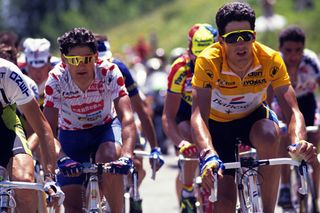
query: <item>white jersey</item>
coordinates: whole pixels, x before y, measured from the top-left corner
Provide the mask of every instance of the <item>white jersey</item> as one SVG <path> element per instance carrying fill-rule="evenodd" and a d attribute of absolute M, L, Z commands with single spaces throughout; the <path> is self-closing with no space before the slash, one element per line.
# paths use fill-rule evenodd
<path fill-rule="evenodd" d="M 34 97 L 37 98 L 35 99 L 39 101 L 39 90 L 37 85 L 35 81 L 28 76 L 26 75 L 24 76 L 27 84 L 28 84 L 32 91 L 34 95 Z"/>
<path fill-rule="evenodd" d="M 299 65 L 298 71 L 297 74 L 297 82 L 294 88 L 296 93 L 297 97 L 302 96 L 308 93 L 314 93 L 317 88 L 317 81 L 320 77 L 320 64 L 319 60 L 317 56 L 313 51 L 306 49 L 305 48 L 303 55 L 303 57 Z"/>
<path fill-rule="evenodd" d="M 15 103 L 18 105 L 22 105 L 27 103 L 31 101 L 34 97 L 34 95 L 29 85 L 26 80 L 25 76 L 16 65 L 4 59 L 0 58 L 0 100 L 2 107 L 3 107 L 14 104 Z"/>
<path fill-rule="evenodd" d="M 53 107 L 59 109 L 59 120 L 58 122 L 59 128 L 66 130 L 77 130 L 90 128 L 94 126 L 102 125 L 111 122 L 116 116 L 113 102 L 116 98 L 127 95 L 123 77 L 118 67 L 114 64 L 105 60 L 106 61 L 97 61 L 95 69 L 95 78 L 91 83 L 87 90 L 83 92 L 73 81 L 69 72 L 66 67 L 59 63 L 49 74 L 45 89 L 45 100 L 44 107 Z"/>

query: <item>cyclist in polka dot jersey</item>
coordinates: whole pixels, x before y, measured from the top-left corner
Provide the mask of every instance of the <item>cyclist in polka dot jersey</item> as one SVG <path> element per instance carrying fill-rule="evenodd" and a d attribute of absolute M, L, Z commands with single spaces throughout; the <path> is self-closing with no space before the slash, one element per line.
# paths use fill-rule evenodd
<path fill-rule="evenodd" d="M 49 74 L 45 89 L 45 97 L 44 112 L 53 130 L 59 129 L 58 137 L 61 147 L 57 163 L 62 174 L 58 176 L 58 181 L 66 195 L 64 205 L 67 212 L 81 212 L 83 183 L 85 176 L 81 174 L 82 167 L 81 163 L 90 161 L 91 154 L 95 154 L 95 162 L 103 163 L 113 161 L 115 173 L 127 174 L 132 165 L 132 156 L 136 135 L 134 120 L 130 102 L 124 83 L 124 79 L 117 65 L 107 61 L 98 60 L 96 41 L 92 32 L 84 28 L 75 28 L 58 38 L 60 48 L 62 63 L 56 66 Z M 102 194 L 106 196 L 109 202 L 112 212 L 117 213 L 122 212 L 123 204 L 123 177 L 118 175 L 102 174 Z"/>

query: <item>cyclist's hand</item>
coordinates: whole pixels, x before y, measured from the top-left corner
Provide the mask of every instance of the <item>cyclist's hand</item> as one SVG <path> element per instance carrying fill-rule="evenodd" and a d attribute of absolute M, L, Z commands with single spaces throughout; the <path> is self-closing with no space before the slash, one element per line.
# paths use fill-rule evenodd
<path fill-rule="evenodd" d="M 125 175 L 129 174 L 131 168 L 133 168 L 133 163 L 131 159 L 127 157 L 120 157 L 118 160 L 108 163 L 111 167 L 110 169 L 110 173 Z"/>
<path fill-rule="evenodd" d="M 152 169 L 154 166 L 154 160 L 156 161 L 155 168 L 157 172 L 160 169 L 164 163 L 164 159 L 161 153 L 161 151 L 159 147 L 156 147 L 152 149 L 150 153 L 150 164 Z"/>
<path fill-rule="evenodd" d="M 308 142 L 304 140 L 300 140 L 300 141 L 296 143 L 289 146 L 288 149 L 290 156 L 295 160 L 300 160 L 298 161 L 304 160 L 308 163 L 314 163 L 317 158 L 316 148 L 313 144 Z"/>
<path fill-rule="evenodd" d="M 222 172 L 218 169 L 222 169 L 223 171 L 224 167 L 223 162 L 221 161 L 217 155 L 213 154 L 207 154 L 204 159 L 200 159 L 200 169 L 202 180 L 202 187 L 208 191 L 213 188 L 214 184 L 214 178 L 213 174 L 214 172 L 218 172 L 218 174 L 221 178 L 222 176 Z"/>
<path fill-rule="evenodd" d="M 197 157 L 199 153 L 198 154 L 198 150 L 195 144 L 193 144 L 187 141 L 184 140 L 178 145 L 179 149 L 179 153 L 180 153 L 185 157 L 189 157 L 189 158 L 193 157 Z"/>
<path fill-rule="evenodd" d="M 55 206 L 53 207 L 59 206 L 63 204 L 65 198 L 65 194 L 64 193 L 61 189 L 60 186 L 58 186 L 56 182 L 52 181 L 49 181 L 45 183 L 44 188 L 45 192 L 50 196 L 47 199 L 47 205 L 50 206 Z"/>
<path fill-rule="evenodd" d="M 80 163 L 73 160 L 69 157 L 66 156 L 61 158 L 57 161 L 58 167 L 61 173 L 65 176 L 71 177 L 75 177 L 81 175 L 82 170 L 83 168 L 81 164 Z"/>

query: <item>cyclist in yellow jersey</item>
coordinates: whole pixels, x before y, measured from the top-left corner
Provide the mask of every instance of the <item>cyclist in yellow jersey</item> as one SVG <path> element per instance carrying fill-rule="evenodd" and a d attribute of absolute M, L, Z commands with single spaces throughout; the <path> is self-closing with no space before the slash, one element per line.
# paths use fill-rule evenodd
<path fill-rule="evenodd" d="M 192 90 L 191 81 L 194 69 L 194 65 L 196 58 L 203 49 L 215 42 L 215 38 L 217 35 L 217 31 L 210 24 L 194 24 L 189 30 L 188 35 L 189 47 L 187 52 L 179 57 L 173 62 L 168 78 L 168 92 L 165 100 L 165 104 L 162 119 L 165 132 L 174 144 L 177 150 L 186 157 L 198 157 L 198 151 L 192 140 L 190 132 L 190 124 L 192 97 Z M 195 175 L 195 170 L 198 164 L 197 162 L 186 162 L 183 177 L 180 181 L 182 182 L 182 191 L 180 190 L 181 184 L 177 179 L 177 194 L 181 193 L 180 204 L 180 212 L 195 212 L 195 197 L 193 187 L 193 179 Z"/>
<path fill-rule="evenodd" d="M 235 2 L 223 5 L 216 14 L 216 22 L 219 34 L 218 42 L 207 48 L 198 56 L 192 81 L 193 89 L 192 94 L 192 113 L 191 120 L 193 141 L 197 144 L 200 151 L 201 172 L 203 180 L 203 186 L 208 190 L 213 187 L 213 170 L 223 166 L 223 162 L 235 161 L 235 144 L 239 142 L 255 147 L 260 159 L 279 157 L 279 129 L 277 117 L 264 103 L 266 96 L 267 87 L 271 85 L 279 100 L 280 105 L 284 112 L 288 124 L 291 144 L 298 142 L 300 146 L 290 152 L 296 156 L 312 162 L 316 159 L 315 147 L 305 140 L 306 134 L 304 119 L 298 107 L 294 91 L 292 87 L 283 61 L 277 52 L 255 41 L 255 13 L 247 3 Z M 259 171 L 264 177 L 261 187 L 264 212 L 274 212 L 279 183 L 280 172 L 278 167 L 265 167 Z M 234 212 L 236 204 L 236 190 L 234 182 L 234 171 L 232 172 L 224 172 L 224 177 L 219 181 L 218 202 L 214 205 L 215 212 Z M 223 175 L 220 169 L 219 176 Z"/>

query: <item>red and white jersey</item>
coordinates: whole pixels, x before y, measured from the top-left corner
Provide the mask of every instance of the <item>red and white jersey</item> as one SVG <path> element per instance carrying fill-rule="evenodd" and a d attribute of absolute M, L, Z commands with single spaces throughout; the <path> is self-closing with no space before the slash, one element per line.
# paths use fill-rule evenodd
<path fill-rule="evenodd" d="M 303 57 L 300 63 L 298 68 L 297 75 L 298 75 L 296 84 L 293 84 L 297 97 L 299 97 L 305 95 L 309 93 L 314 93 L 317 89 L 318 83 L 317 83 L 320 77 L 320 64 L 319 60 L 317 56 L 313 51 L 306 49 L 305 48 L 303 55 Z"/>
<path fill-rule="evenodd" d="M 118 67 L 114 64 L 105 60 L 106 61 L 97 61 L 95 69 L 95 78 L 87 90 L 83 92 L 73 81 L 69 72 L 66 67 L 61 64 L 59 64 L 50 71 L 48 81 L 47 79 L 45 90 L 45 107 L 53 107 L 59 109 L 59 120 L 58 122 L 59 128 L 66 130 L 77 130 L 90 128 L 94 126 L 102 125 L 110 122 L 114 118 L 116 117 L 116 113 L 113 102 L 116 98 L 127 95 L 123 77 Z"/>

